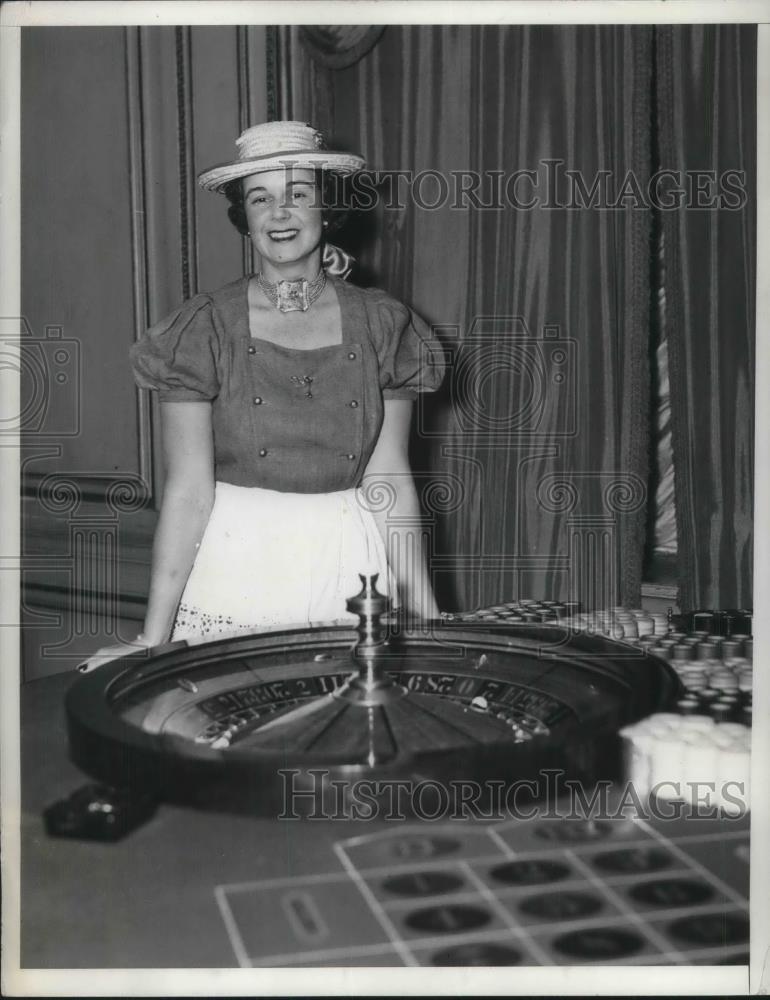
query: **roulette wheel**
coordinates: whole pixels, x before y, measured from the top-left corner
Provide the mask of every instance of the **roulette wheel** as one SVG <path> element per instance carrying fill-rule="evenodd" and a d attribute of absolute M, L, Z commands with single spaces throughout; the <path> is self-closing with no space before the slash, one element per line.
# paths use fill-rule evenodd
<path fill-rule="evenodd" d="M 359 617 L 358 629 L 337 625 L 242 636 L 179 649 L 178 644 L 116 660 L 77 680 L 66 696 L 70 757 L 84 772 L 138 800 L 144 796 L 211 809 L 276 816 L 289 773 L 295 789 L 340 781 L 389 779 L 502 781 L 524 778 L 553 766 L 585 780 L 603 776 L 619 756 L 611 751 L 620 728 L 671 705 L 682 693 L 679 679 L 668 662 L 642 648 L 569 627 L 570 608 L 489 617 L 461 616 L 411 628 L 388 616 L 388 600 L 376 591 L 376 578 L 362 578 L 363 588 L 347 605 Z"/>

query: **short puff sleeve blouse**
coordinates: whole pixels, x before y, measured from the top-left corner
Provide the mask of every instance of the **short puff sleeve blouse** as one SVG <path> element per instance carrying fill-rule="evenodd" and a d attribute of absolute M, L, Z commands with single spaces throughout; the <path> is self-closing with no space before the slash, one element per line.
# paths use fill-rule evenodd
<path fill-rule="evenodd" d="M 189 300 L 168 316 L 150 328 L 141 340 L 133 345 L 129 354 L 138 387 L 158 391 L 160 401 L 211 401 L 218 396 L 220 387 L 218 370 L 219 344 L 214 323 L 212 298 L 207 295 L 199 295 Z"/>
<path fill-rule="evenodd" d="M 444 373 L 443 354 L 428 325 L 404 305 L 379 289 L 362 289 L 333 277 L 342 319 L 342 344 L 308 350 L 291 349 L 259 338 L 258 331 L 249 330 L 247 277 L 213 293 L 196 296 L 149 330 L 130 352 L 137 385 L 157 391 L 161 401 L 211 401 L 217 481 L 291 492 L 329 492 L 358 486 L 375 445 L 383 419 L 383 399 L 415 399 L 418 393 L 437 390 Z"/>

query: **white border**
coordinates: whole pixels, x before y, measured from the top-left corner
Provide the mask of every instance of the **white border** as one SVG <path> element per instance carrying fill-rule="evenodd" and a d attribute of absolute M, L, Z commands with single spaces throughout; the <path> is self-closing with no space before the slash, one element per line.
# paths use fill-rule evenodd
<path fill-rule="evenodd" d="M 75 0 L 62 3 L 57 0 L 35 0 L 31 3 L 20 0 L 5 0 L 2 23 L 10 25 L 62 25 L 181 24 L 199 25 L 218 24 L 335 23 L 414 24 L 425 23 L 470 24 L 479 23 L 540 23 L 544 24 L 657 23 L 761 22 L 769 18 L 767 0 L 528 0 L 370 0 L 327 0 L 319 7 L 321 0 L 200 0 L 196 2 L 178 2 L 174 0 L 116 0 L 110 3 Z"/>
<path fill-rule="evenodd" d="M 15 624 L 19 619 L 20 595 L 20 574 L 15 556 L 20 550 L 20 481 L 18 448 L 9 436 L 0 435 L 0 620 L 0 733 L 2 737 L 0 760 L 1 815 L 0 842 L 0 864 L 2 868 L 2 979 L 0 993 L 6 993 L 6 967 L 19 965 L 20 900 L 19 896 L 20 798 L 19 750 L 20 742 L 19 707 L 20 685 L 20 633 Z M 0 32 L 0 167 L 0 316 L 20 317 L 20 96 L 18 83 L 20 71 L 20 29 L 1 27 Z M 4 413 L 19 413 L 20 386 L 17 372 L 0 365 L 0 396 Z"/>
<path fill-rule="evenodd" d="M 754 711 L 760 723 L 753 728 L 751 781 L 755 791 L 752 811 L 750 868 L 752 905 L 750 987 L 752 993 L 770 991 L 770 965 L 767 958 L 770 938 L 770 853 L 768 849 L 770 826 L 770 796 L 768 792 L 768 766 L 770 762 L 770 677 L 764 665 L 770 645 L 770 623 L 767 618 L 768 596 L 770 592 L 770 522 L 770 442 L 767 433 L 770 428 L 770 394 L 764 390 L 770 375 L 770 192 L 767 181 L 770 176 L 770 23 L 758 26 L 757 77 L 757 241 L 755 408 L 754 620 L 753 626 L 755 650 L 759 650 L 758 668 L 754 676 Z"/>

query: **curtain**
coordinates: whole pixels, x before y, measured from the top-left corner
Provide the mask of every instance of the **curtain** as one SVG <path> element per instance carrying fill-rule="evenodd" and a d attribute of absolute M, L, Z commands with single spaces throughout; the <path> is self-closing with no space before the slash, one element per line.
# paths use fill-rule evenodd
<path fill-rule="evenodd" d="M 672 421 L 681 605 L 686 608 L 748 607 L 752 601 L 753 416 L 754 397 L 756 124 L 756 28 L 751 25 L 664 26 L 656 29 L 657 89 L 656 98 L 660 166 L 672 170 L 686 192 L 681 209 L 662 212 L 666 258 L 666 332 L 670 361 Z"/>
<path fill-rule="evenodd" d="M 416 185 L 403 181 L 400 208 L 383 188 L 378 206 L 356 235 L 361 281 L 376 283 L 407 302 L 438 328 L 452 366 L 441 394 L 418 405 L 414 446 L 416 477 L 434 534 L 432 563 L 442 607 L 471 608 L 523 597 L 581 600 L 586 607 L 639 604 L 645 526 L 648 453 L 650 212 L 644 196 L 650 171 L 651 67 L 652 28 L 641 26 L 389 26 L 372 52 L 351 68 L 334 72 L 321 68 L 296 44 L 292 51 L 292 113 L 327 130 L 339 146 L 361 151 L 377 171 L 410 171 Z M 480 177 L 475 197 L 457 197 L 461 172 Z"/>

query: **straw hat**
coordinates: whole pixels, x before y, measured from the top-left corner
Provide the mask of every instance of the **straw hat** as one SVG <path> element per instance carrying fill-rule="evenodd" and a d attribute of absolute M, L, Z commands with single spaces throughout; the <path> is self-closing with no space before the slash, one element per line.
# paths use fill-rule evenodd
<path fill-rule="evenodd" d="M 277 121 L 257 125 L 245 130 L 236 141 L 238 155 L 235 161 L 214 167 L 200 174 L 197 181 L 205 190 L 220 191 L 230 182 L 254 173 L 287 167 L 331 170 L 343 174 L 349 174 L 362 169 L 365 160 L 359 155 L 327 150 L 324 135 L 309 124 L 295 121 Z"/>

